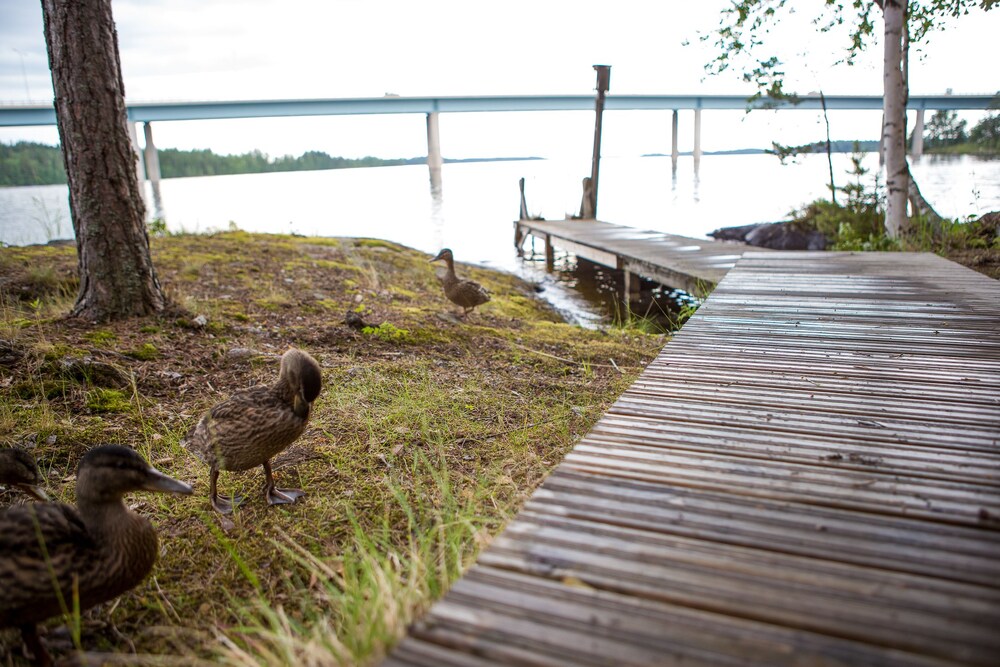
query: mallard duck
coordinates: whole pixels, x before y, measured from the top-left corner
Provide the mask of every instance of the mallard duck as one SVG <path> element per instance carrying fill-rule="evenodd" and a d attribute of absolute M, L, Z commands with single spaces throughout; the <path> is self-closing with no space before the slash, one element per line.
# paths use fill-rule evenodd
<path fill-rule="evenodd" d="M 227 515 L 243 501 L 242 497 L 231 498 L 217 494 L 217 482 L 220 470 L 239 471 L 262 465 L 265 473 L 264 496 L 270 505 L 292 503 L 305 494 L 301 489 L 276 489 L 269 460 L 283 450 L 301 435 L 309 419 L 311 406 L 321 391 L 321 369 L 316 360 L 304 351 L 291 348 L 282 357 L 278 379 L 272 385 L 263 385 L 239 392 L 212 408 L 189 432 L 183 444 L 210 465 L 210 499 L 213 509 Z"/>
<path fill-rule="evenodd" d="M 122 501 L 125 493 L 141 490 L 170 493 L 191 494 L 192 488 L 153 469 L 140 455 L 127 447 L 109 445 L 96 447 L 85 454 L 78 465 L 76 489 L 77 508 L 55 502 L 33 503 L 8 508 L 0 516 L 0 627 L 19 627 L 25 642 L 39 663 L 48 665 L 49 657 L 37 634 L 37 624 L 72 609 L 77 599 L 81 610 L 112 599 L 138 585 L 152 569 L 158 555 L 158 542 L 155 529 L 147 519 L 129 510 Z"/>
<path fill-rule="evenodd" d="M 463 318 L 476 307 L 489 301 L 491 297 L 489 292 L 477 282 L 467 279 L 461 279 L 455 274 L 453 252 L 448 248 L 443 248 L 430 262 L 444 260 L 447 265 L 447 270 L 442 280 L 445 293 L 449 300 L 463 308 Z"/>
<path fill-rule="evenodd" d="M 49 498 L 40 487 L 43 481 L 33 457 L 21 448 L 12 447 L 0 450 L 0 484 L 10 487 L 15 487 L 37 500 L 45 501 Z"/>

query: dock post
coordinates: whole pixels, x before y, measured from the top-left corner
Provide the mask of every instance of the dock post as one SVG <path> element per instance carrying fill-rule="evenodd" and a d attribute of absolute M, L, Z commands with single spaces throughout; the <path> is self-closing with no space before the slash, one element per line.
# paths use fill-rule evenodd
<path fill-rule="evenodd" d="M 592 171 L 590 179 L 591 195 L 591 202 L 590 211 L 593 218 L 597 218 L 597 204 L 599 185 L 599 170 L 603 113 L 605 100 L 605 93 L 609 90 L 610 76 L 610 65 L 594 65 L 593 67 L 597 72 L 597 95 L 595 103 L 596 116 L 595 121 L 595 131 L 592 164 Z"/>
<path fill-rule="evenodd" d="M 638 275 L 626 269 L 624 270 L 623 303 L 626 315 L 630 318 L 632 311 L 632 305 L 638 303 L 640 299 L 641 289 L 641 277 Z"/>
<path fill-rule="evenodd" d="M 545 236 L 545 269 L 548 273 L 554 271 L 554 249 L 551 238 L 551 235 L 547 234 Z"/>
<path fill-rule="evenodd" d="M 144 127 L 145 147 L 144 152 L 147 176 L 153 184 L 158 185 L 161 178 L 160 167 L 158 157 L 158 153 L 153 140 L 151 122 L 145 122 Z"/>
<path fill-rule="evenodd" d="M 671 144 L 671 155 L 672 163 L 675 168 L 679 157 L 678 135 L 679 121 L 679 111 L 675 108 L 672 112 Z"/>
<path fill-rule="evenodd" d="M 435 111 L 426 114 L 427 141 L 427 163 L 430 171 L 432 186 L 440 189 L 441 179 L 441 173 L 443 161 L 440 145 L 439 120 L 439 113 Z"/>
<path fill-rule="evenodd" d="M 923 147 L 924 121 L 924 109 L 916 109 L 916 118 L 912 141 L 911 152 L 912 157 L 917 158 L 922 155 Z"/>
<path fill-rule="evenodd" d="M 142 151 L 138 141 L 137 124 L 127 120 L 127 126 L 133 150 L 136 156 L 136 169 L 140 190 L 144 192 L 144 183 L 146 179 L 146 175 Z"/>
<path fill-rule="evenodd" d="M 702 155 L 701 142 L 701 109 L 697 107 L 694 111 L 694 160 L 696 164 L 700 161 Z"/>

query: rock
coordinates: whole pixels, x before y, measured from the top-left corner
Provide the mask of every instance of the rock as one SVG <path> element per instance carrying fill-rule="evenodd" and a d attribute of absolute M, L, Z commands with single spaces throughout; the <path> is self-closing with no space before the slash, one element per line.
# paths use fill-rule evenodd
<path fill-rule="evenodd" d="M 345 315 L 344 323 L 348 326 L 359 331 L 371 325 L 365 322 L 360 313 L 350 309 Z"/>
<path fill-rule="evenodd" d="M 197 326 L 201 327 L 205 327 L 208 323 L 207 317 L 202 314 L 197 315 L 193 321 Z"/>
<path fill-rule="evenodd" d="M 720 240 L 732 240 L 741 241 L 749 245 L 777 250 L 824 250 L 827 246 L 826 238 L 822 233 L 788 222 L 777 222 L 724 228 L 713 231 L 708 235 Z"/>
<path fill-rule="evenodd" d="M 96 386 L 110 388 L 124 388 L 131 385 L 131 375 L 126 371 L 116 366 L 87 357 L 81 358 L 68 358 L 60 360 L 60 369 L 65 376 L 79 382 L 86 383 Z"/>

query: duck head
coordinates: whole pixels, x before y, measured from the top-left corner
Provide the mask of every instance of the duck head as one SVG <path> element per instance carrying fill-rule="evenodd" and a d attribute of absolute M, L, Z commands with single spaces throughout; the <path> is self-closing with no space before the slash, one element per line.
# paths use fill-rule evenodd
<path fill-rule="evenodd" d="M 77 475 L 77 503 L 103 503 L 119 501 L 125 493 L 142 490 L 167 493 L 192 494 L 192 486 L 167 476 L 148 464 L 140 455 L 130 448 L 116 445 L 104 445 L 92 449 L 85 454 L 79 464 Z"/>
<path fill-rule="evenodd" d="M 444 248 L 433 258 L 428 261 L 432 262 L 442 260 L 449 262 L 453 262 L 453 255 L 452 250 L 448 248 Z"/>
<path fill-rule="evenodd" d="M 310 354 L 295 348 L 290 348 L 282 357 L 279 376 L 292 387 L 298 397 L 309 405 L 319 396 L 322 384 L 321 369 L 317 361 Z"/>
<path fill-rule="evenodd" d="M 0 481 L 22 491 L 34 499 L 42 501 L 48 500 L 48 496 L 40 486 L 43 482 L 35 461 L 32 456 L 22 449 L 15 447 L 0 451 Z"/>

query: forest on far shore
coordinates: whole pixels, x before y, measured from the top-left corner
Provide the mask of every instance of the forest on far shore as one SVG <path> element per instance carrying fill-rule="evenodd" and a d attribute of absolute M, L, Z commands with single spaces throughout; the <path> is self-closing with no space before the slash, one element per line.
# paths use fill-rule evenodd
<path fill-rule="evenodd" d="M 237 155 L 218 155 L 207 149 L 190 151 L 167 148 L 158 150 L 162 178 L 329 169 L 420 164 L 426 161 L 425 157 L 386 159 L 373 157 L 353 158 L 335 157 L 319 151 L 309 151 L 297 157 L 287 156 L 272 158 L 259 150 Z M 67 182 L 60 147 L 23 141 L 12 144 L 0 143 L 0 186 L 13 186 L 63 184 Z"/>

